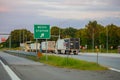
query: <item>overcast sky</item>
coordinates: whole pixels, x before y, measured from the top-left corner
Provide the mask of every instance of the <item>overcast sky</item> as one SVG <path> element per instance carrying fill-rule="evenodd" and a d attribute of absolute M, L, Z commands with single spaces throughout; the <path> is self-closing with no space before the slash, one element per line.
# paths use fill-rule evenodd
<path fill-rule="evenodd" d="M 114 24 L 120 26 L 120 0 L 0 0 L 0 33 L 10 33 L 10 31 L 18 28 L 21 29 L 21 28 L 25 28 L 33 32 L 33 28 L 34 24 L 49 24 L 52 26 L 59 26 L 63 28 L 63 27 L 67 27 L 71 26 L 77 28 L 83 28 L 88 22 L 93 20 L 97 20 L 99 24 L 105 25 L 113 23 Z"/>

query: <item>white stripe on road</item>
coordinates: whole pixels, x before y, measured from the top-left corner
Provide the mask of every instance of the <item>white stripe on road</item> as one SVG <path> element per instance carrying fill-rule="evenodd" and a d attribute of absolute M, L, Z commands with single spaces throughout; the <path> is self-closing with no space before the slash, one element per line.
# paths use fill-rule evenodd
<path fill-rule="evenodd" d="M 113 68 L 108 68 L 111 70 L 118 72 L 120 72 L 120 70 Z"/>
<path fill-rule="evenodd" d="M 8 73 L 12 80 L 22 80 L 8 67 L 10 66 L 6 65 L 0 60 L 0 62 L 3 66 L 7 73 Z"/>

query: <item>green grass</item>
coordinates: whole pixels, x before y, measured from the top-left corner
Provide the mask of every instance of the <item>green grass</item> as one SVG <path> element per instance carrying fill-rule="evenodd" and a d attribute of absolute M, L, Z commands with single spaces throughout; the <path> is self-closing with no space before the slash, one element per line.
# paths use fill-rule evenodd
<path fill-rule="evenodd" d="M 106 70 L 109 68 L 105 67 L 104 67 L 96 63 L 92 62 L 85 61 L 77 59 L 71 58 L 67 57 L 69 58 L 65 57 L 63 57 L 52 55 L 47 55 L 48 59 L 49 60 L 46 60 L 46 56 L 44 54 L 39 60 L 37 57 L 33 56 L 27 56 L 21 55 L 17 55 L 17 53 L 10 53 L 10 54 L 18 56 L 25 57 L 32 60 L 46 64 L 53 66 L 64 68 L 67 68 L 81 70 L 96 70 L 94 71 L 99 70 Z"/>
<path fill-rule="evenodd" d="M 46 64 L 59 67 L 64 68 L 76 69 L 81 70 L 107 70 L 107 68 L 99 65 L 99 64 L 93 62 L 89 62 L 85 61 L 72 58 L 60 57 L 61 56 L 48 55 L 48 59 L 46 62 L 46 56 L 43 56 L 39 59 L 35 58 L 37 57 L 29 56 L 26 57 L 35 61 L 41 62 Z"/>
<path fill-rule="evenodd" d="M 20 50 L 20 47 L 16 47 L 18 48 L 0 48 L 0 50 Z"/>

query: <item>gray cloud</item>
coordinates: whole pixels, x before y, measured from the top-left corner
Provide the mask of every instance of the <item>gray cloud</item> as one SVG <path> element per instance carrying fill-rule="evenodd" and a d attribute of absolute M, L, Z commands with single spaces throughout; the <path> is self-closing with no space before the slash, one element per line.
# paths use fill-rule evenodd
<path fill-rule="evenodd" d="M 4 0 L 6 1 L 2 1 L 3 5 L 8 8 L 12 11 L 14 11 L 24 13 L 31 13 L 36 12 L 36 13 L 41 10 L 41 11 L 46 10 L 59 10 L 63 11 L 72 10 L 87 11 L 120 11 L 120 1 L 118 0 L 103 0 L 105 1 L 99 0 L 91 0 L 93 1 L 89 0 L 51 0 L 53 1 L 49 0 L 37 0 L 39 1 L 31 0 L 22 0 L 18 1 L 14 0 L 8 1 L 10 0 Z"/>
<path fill-rule="evenodd" d="M 77 27 L 84 27 L 85 24 L 90 20 L 96 19 L 97 20 L 103 24 L 105 25 L 110 23 L 114 23 L 118 25 L 120 25 L 119 20 L 120 22 L 120 0 L 103 0 L 105 1 L 99 0 L 18 0 L 20 1 L 12 0 L 0 0 L 0 32 L 4 31 L 6 32 L 10 32 L 12 29 L 17 28 L 27 28 L 31 30 L 32 32 L 33 25 L 37 23 L 41 24 L 45 24 L 58 25 L 67 20 L 67 23 L 60 26 L 67 27 L 67 25 L 69 25 Z"/>

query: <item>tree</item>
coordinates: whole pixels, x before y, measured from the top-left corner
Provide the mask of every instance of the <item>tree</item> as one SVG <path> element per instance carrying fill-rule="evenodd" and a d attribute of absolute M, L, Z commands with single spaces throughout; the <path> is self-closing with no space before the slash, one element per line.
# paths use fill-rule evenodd
<path fill-rule="evenodd" d="M 7 42 L 8 44 L 9 42 L 9 38 L 11 38 L 11 41 L 12 45 L 10 46 L 14 47 L 17 47 L 21 44 L 19 43 L 23 43 L 27 41 L 32 41 L 33 39 L 33 34 L 29 31 L 25 29 L 20 29 L 22 30 L 16 29 L 18 30 L 15 30 L 10 33 L 12 35 L 8 37 Z"/>
<path fill-rule="evenodd" d="M 58 39 L 59 35 L 59 29 L 61 29 L 56 26 L 53 26 L 51 29 L 51 40 L 55 41 L 54 40 L 56 41 Z"/>
<path fill-rule="evenodd" d="M 118 42 L 117 40 L 118 44 L 119 46 L 120 44 L 120 27 L 117 27 L 117 32 L 116 30 L 117 37 Z"/>
<path fill-rule="evenodd" d="M 87 45 L 87 35 L 85 27 L 84 29 L 81 29 L 77 30 L 77 31 L 75 35 L 76 38 L 80 38 L 80 43 L 82 46 Z"/>
<path fill-rule="evenodd" d="M 108 36 L 107 34 L 108 38 L 108 45 L 109 43 L 108 47 L 110 48 L 110 46 L 113 46 L 113 48 L 117 48 L 119 42 L 119 38 L 118 33 L 120 32 L 116 32 L 120 29 L 115 25 L 113 24 L 109 24 L 111 25 L 107 25 L 106 27 L 108 31 Z"/>
<path fill-rule="evenodd" d="M 88 24 L 87 26 L 86 24 L 86 27 L 87 31 L 86 29 L 87 34 L 88 44 L 89 45 L 93 48 L 95 48 L 95 46 L 99 46 L 101 44 L 100 41 L 101 43 L 100 38 L 100 32 L 105 28 L 103 26 L 97 23 L 97 21 L 93 21 L 92 23 L 91 20 Z"/>
<path fill-rule="evenodd" d="M 77 29 L 70 27 L 68 28 L 66 28 L 63 33 L 65 38 L 74 38 L 75 36 L 76 31 L 77 33 Z"/>
<path fill-rule="evenodd" d="M 104 27 L 100 30 L 99 34 L 100 32 L 99 37 L 99 42 L 102 48 L 105 48 L 106 44 L 106 37 L 107 39 L 106 35 L 107 37 L 106 32 L 106 28 Z"/>

